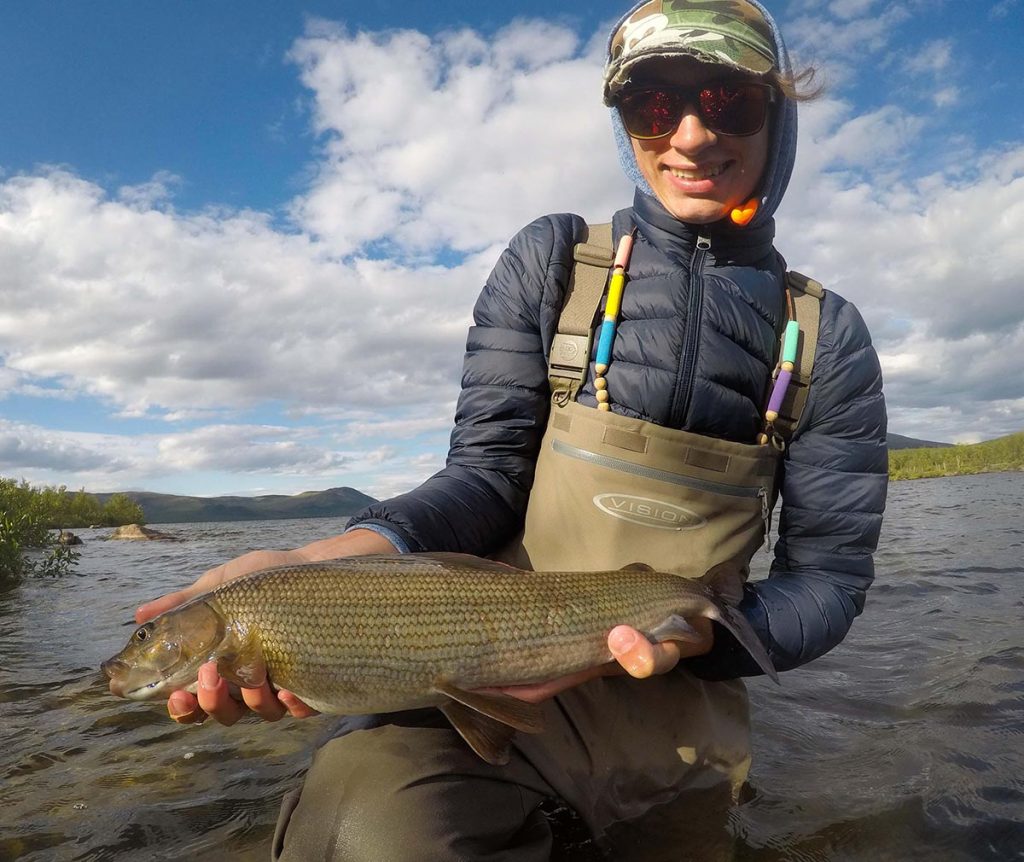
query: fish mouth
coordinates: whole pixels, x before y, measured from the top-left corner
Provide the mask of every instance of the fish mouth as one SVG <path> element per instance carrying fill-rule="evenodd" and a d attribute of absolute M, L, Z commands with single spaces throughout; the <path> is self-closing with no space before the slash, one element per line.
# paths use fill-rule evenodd
<path fill-rule="evenodd" d="M 137 685 L 130 678 L 130 666 L 126 663 L 115 658 L 101 663 L 101 670 L 109 679 L 109 691 L 116 696 L 133 700 L 147 700 L 152 698 L 163 690 L 169 677 L 163 677 Z"/>
<path fill-rule="evenodd" d="M 113 680 L 115 675 L 127 672 L 129 666 L 125 662 L 117 658 L 111 658 L 101 663 L 100 668 L 101 672 L 105 674 L 109 679 Z"/>
<path fill-rule="evenodd" d="M 162 678 L 152 682 L 128 689 L 123 681 L 119 681 L 111 680 L 109 688 L 112 694 L 128 699 L 139 701 L 149 700 L 163 691 L 166 687 L 167 678 Z"/>

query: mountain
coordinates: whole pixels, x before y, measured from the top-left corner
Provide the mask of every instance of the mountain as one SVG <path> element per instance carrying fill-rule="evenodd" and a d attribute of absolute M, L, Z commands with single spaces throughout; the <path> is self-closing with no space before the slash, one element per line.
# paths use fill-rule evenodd
<path fill-rule="evenodd" d="M 131 491 L 122 492 L 142 506 L 147 523 L 155 524 L 219 521 L 267 520 L 320 517 L 339 517 L 350 516 L 376 500 L 352 488 L 343 487 L 319 491 L 304 492 L 296 495 L 270 495 L 253 497 L 223 496 L 210 498 Z M 102 506 L 112 494 L 95 494 Z"/>
<path fill-rule="evenodd" d="M 923 448 L 940 448 L 952 446 L 954 444 L 927 441 L 915 438 L 907 437 L 896 434 L 890 433 L 887 435 L 888 449 L 893 450 Z"/>

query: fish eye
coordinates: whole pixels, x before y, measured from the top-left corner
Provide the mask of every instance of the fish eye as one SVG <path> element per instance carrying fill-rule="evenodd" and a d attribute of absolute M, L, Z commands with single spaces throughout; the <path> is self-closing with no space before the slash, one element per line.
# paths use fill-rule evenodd
<path fill-rule="evenodd" d="M 151 629 L 151 626 L 148 625 L 138 628 L 134 636 L 136 640 L 142 642 L 146 641 L 149 637 Z"/>

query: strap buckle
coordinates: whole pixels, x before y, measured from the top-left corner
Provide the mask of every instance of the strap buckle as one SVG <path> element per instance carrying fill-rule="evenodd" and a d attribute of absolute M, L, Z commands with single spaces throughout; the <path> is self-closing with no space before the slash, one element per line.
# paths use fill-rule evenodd
<path fill-rule="evenodd" d="M 549 381 L 555 402 L 560 406 L 572 401 L 583 382 L 589 369 L 592 335 L 575 335 L 558 332 L 553 339 L 549 357 Z"/>
<path fill-rule="evenodd" d="M 550 352 L 549 363 L 549 372 L 552 376 L 565 377 L 579 381 L 583 380 L 589 366 L 592 336 L 559 333 L 554 336 Z"/>

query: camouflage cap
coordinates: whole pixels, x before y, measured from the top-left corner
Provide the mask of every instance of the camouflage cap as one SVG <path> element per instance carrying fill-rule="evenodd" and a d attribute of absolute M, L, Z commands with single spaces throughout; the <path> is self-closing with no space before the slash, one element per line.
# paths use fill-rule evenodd
<path fill-rule="evenodd" d="M 718 64 L 757 74 L 768 72 L 778 66 L 771 27 L 759 8 L 747 0 L 651 0 L 634 9 L 622 22 L 611 38 L 604 80 L 604 95 L 606 103 L 628 82 L 631 69 L 639 62 L 648 58 L 687 55 L 700 61 Z"/>

